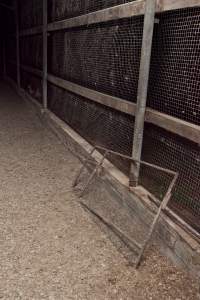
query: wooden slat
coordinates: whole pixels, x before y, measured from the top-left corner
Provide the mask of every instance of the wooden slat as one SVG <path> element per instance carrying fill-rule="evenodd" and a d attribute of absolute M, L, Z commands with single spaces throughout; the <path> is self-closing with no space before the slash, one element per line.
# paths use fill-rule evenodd
<path fill-rule="evenodd" d="M 139 1 L 136 1 L 120 5 L 105 9 L 76 17 L 48 24 L 48 31 L 52 31 L 59 30 L 86 25 L 104 22 L 125 18 L 131 17 L 135 15 L 140 15 L 144 14 L 145 2 L 146 1 L 141 0 L 137 0 Z"/>
<path fill-rule="evenodd" d="M 129 102 L 121 99 L 117 97 L 112 96 L 89 89 L 71 82 L 62 79 L 49 74 L 48 73 L 47 79 L 48 77 L 48 81 L 66 90 L 74 93 L 93 101 L 106 106 L 128 114 L 135 115 L 135 110 L 136 106 Z"/>
<path fill-rule="evenodd" d="M 134 16 L 143 15 L 145 10 L 145 0 L 139 0 L 124 4 L 123 4 L 105 9 L 76 17 L 55 22 L 48 24 L 48 31 L 53 31 L 65 29 L 99 23 L 106 22 L 119 19 L 125 18 L 129 18 Z M 200 6 L 200 0 L 157 0 L 156 11 L 159 13 L 171 10 L 181 9 L 183 8 Z"/>
<path fill-rule="evenodd" d="M 43 74 L 42 70 L 41 70 L 34 68 L 33 68 L 29 66 L 27 66 L 20 64 L 20 68 L 25 71 L 29 73 L 33 74 L 39 77 L 42 77 L 43 75 Z"/>
<path fill-rule="evenodd" d="M 43 30 L 43 27 L 41 26 L 37 26 L 39 27 L 35 27 L 27 29 L 20 31 L 20 37 L 24 36 L 28 36 L 33 35 L 42 34 Z"/>
<path fill-rule="evenodd" d="M 181 9 L 187 8 L 196 7 L 200 6 L 200 0 L 157 0 L 157 7 L 156 11 L 159 12 L 163 12 L 172 10 Z"/>
<path fill-rule="evenodd" d="M 10 6 L 6 4 L 0 2 L 0 7 L 2 7 L 9 10 L 15 10 L 15 7 L 14 6 Z"/>
<path fill-rule="evenodd" d="M 127 101 L 120 98 L 101 93 L 81 86 L 73 83 L 54 76 L 49 74 L 47 75 L 48 81 L 57 86 L 81 96 L 82 96 L 90 100 L 130 115 L 135 116 L 136 112 L 136 104 Z M 145 115 L 145 121 L 153 124 L 185 138 L 196 143 L 200 144 L 200 126 L 182 120 L 157 111 L 147 107 Z"/>

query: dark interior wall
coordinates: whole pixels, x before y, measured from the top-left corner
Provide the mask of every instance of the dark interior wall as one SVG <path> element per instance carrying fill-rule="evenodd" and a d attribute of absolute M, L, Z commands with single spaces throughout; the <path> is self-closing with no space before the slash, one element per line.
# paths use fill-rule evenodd
<path fill-rule="evenodd" d="M 48 72 L 59 77 L 89 88 L 136 103 L 143 24 L 143 17 L 134 17 L 129 19 L 53 32 L 48 34 Z M 200 16 L 200 8 L 189 8 L 160 14 L 156 16 L 160 23 L 155 25 L 148 95 L 148 107 L 200 126 L 200 58 L 199 54 L 200 48 L 199 30 Z M 142 159 L 179 172 L 180 176 L 171 204 L 174 210 L 194 227 L 200 230 L 200 203 L 199 199 L 200 187 L 200 149 L 198 145 L 158 127 L 146 123 L 145 128 Z M 91 143 L 97 143 L 124 154 L 131 155 L 134 125 L 134 118 L 97 104 L 48 83 L 48 108 L 72 127 Z M 65 0 L 48 0 L 48 16 L 49 22 L 56 21 L 76 16 L 114 5 L 130 1 L 116 0 L 107 1 L 99 0 L 81 0 L 77 1 Z M 38 34 L 20 38 L 20 64 L 42 70 L 42 35 Z M 42 1 L 26 0 L 19 0 L 20 30 L 42 25 Z M 158 198 L 162 198 L 171 179 L 162 173 L 153 171 L 148 168 L 142 168 L 140 179 L 141 184 L 154 193 Z M 36 99 L 42 103 L 42 78 L 26 71 L 21 66 L 21 86 Z M 109 158 L 128 175 L 130 166 L 124 161 L 117 160 L 113 157 Z M 14 45 L 10 39 L 8 48 L 13 49 Z M 9 60 L 15 60 L 14 56 Z"/>

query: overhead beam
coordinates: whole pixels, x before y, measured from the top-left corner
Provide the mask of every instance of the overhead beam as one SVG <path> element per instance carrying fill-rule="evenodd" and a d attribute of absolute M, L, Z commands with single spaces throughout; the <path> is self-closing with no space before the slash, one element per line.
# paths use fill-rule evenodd
<path fill-rule="evenodd" d="M 76 94 L 90 100 L 103 105 L 110 108 L 114 109 L 132 116 L 136 116 L 136 104 L 122 99 L 117 97 L 112 96 L 89 89 L 71 82 L 64 80 L 53 75 L 48 74 L 47 78 L 49 82 L 59 87 Z M 168 115 L 164 113 L 159 112 L 150 108 L 146 108 L 145 117 L 145 122 L 153 124 L 185 138 L 200 145 L 200 126 L 191 123 Z"/>
<path fill-rule="evenodd" d="M 125 18 L 129 18 L 135 16 L 144 15 L 145 9 L 145 0 L 138 0 L 124 4 L 119 5 L 80 16 L 51 23 L 48 24 L 48 31 L 54 31 L 77 27 L 105 22 L 122 19 Z M 159 13 L 171 10 L 181 9 L 186 8 L 200 6 L 200 0 L 157 0 L 156 5 L 156 12 Z"/>
<path fill-rule="evenodd" d="M 1 7 L 11 10 L 15 10 L 15 7 L 14 6 L 10 6 L 0 2 L 0 7 Z"/>
<path fill-rule="evenodd" d="M 105 9 L 97 11 L 87 14 L 72 18 L 50 23 L 48 25 L 48 31 L 54 31 L 77 27 L 94 24 L 116 20 L 125 18 L 129 18 L 135 16 L 144 15 L 145 9 L 145 0 L 137 0 L 135 1 L 119 5 Z M 159 13 L 172 10 L 196 7 L 200 6 L 200 0 L 157 0 L 156 8 L 156 12 Z M 31 28 L 20 31 L 20 36 L 27 36 L 31 35 L 42 34 L 43 30 L 43 26 L 39 26 Z"/>

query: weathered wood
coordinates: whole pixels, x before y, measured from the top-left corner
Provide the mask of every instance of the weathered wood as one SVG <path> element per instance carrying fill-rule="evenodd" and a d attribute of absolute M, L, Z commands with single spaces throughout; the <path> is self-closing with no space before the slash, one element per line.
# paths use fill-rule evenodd
<path fill-rule="evenodd" d="M 112 96 L 89 89 L 71 82 L 62 79 L 49 74 L 48 73 L 47 79 L 48 77 L 48 81 L 68 91 L 75 93 L 88 99 L 96 102 L 105 106 L 113 108 L 117 110 L 128 114 L 135 115 L 135 108 L 136 106 L 132 104 L 132 103 L 125 100 L 123 100 L 117 97 Z"/>
<path fill-rule="evenodd" d="M 152 43 L 153 37 L 154 23 L 156 4 L 156 0 L 146 0 L 145 16 L 144 20 L 143 37 L 142 44 L 139 77 L 138 85 L 137 104 L 135 121 L 134 132 L 133 144 L 132 155 L 133 159 L 139 161 L 141 160 L 141 156 L 143 141 L 143 137 L 145 117 L 146 106 L 148 86 L 150 66 L 150 62 L 152 49 Z M 140 167 L 140 162 L 135 164 L 131 164 L 130 177 L 130 186 L 137 186 L 139 177 Z"/>
<path fill-rule="evenodd" d="M 129 3 L 123 4 L 105 9 L 94 12 L 76 17 L 55 22 L 48 24 L 48 31 L 53 31 L 71 28 L 76 27 L 93 24 L 111 21 L 111 20 L 115 20 L 125 18 L 129 18 L 134 16 L 143 15 L 145 11 L 145 0 L 138 0 Z M 193 7 L 200 6 L 200 0 L 157 0 L 156 7 L 156 12 L 160 13 L 165 11 L 185 8 L 189 7 Z"/>
<path fill-rule="evenodd" d="M 196 7 L 200 6 L 200 0 L 157 0 L 157 5 L 156 12 L 163 12 L 171 10 L 182 9 L 187 8 Z"/>
<path fill-rule="evenodd" d="M 43 26 L 36 26 L 38 27 L 28 28 L 30 29 L 25 29 L 21 31 L 20 32 L 19 34 L 21 38 L 23 36 L 27 36 L 41 34 L 43 33 Z"/>
<path fill-rule="evenodd" d="M 51 23 L 48 26 L 48 31 L 52 31 L 59 30 L 86 25 L 104 22 L 119 19 L 131 17 L 135 15 L 140 15 L 144 14 L 145 1 L 141 0 L 137 0 L 137 1 L 132 2 L 112 7 L 87 14 L 57 22 Z"/>
<path fill-rule="evenodd" d="M 47 109 L 47 21 L 48 23 L 47 16 L 47 0 L 43 0 L 43 105 L 44 109 Z"/>
<path fill-rule="evenodd" d="M 43 71 L 32 67 L 23 65 L 21 63 L 20 67 L 21 69 L 27 72 L 42 78 L 43 76 Z"/>
<path fill-rule="evenodd" d="M 0 6 L 6 9 L 13 10 L 15 10 L 15 7 L 14 6 L 10 6 L 6 4 L 0 2 Z"/>
<path fill-rule="evenodd" d="M 158 126 L 169 131 L 174 133 L 198 144 L 200 144 L 200 126 L 191 123 L 172 116 L 157 111 L 149 108 L 146 109 L 145 117 L 145 121 Z"/>
<path fill-rule="evenodd" d="M 114 109 L 132 116 L 135 116 L 136 112 L 136 104 L 122 99 L 117 97 L 112 96 L 95 91 L 81 86 L 68 81 L 64 80 L 53 75 L 47 74 L 48 81 L 57 86 L 81 96 L 82 96 L 90 100 L 103 105 Z M 157 111 L 149 108 L 147 108 L 145 114 L 145 121 L 151 123 L 167 130 L 173 133 L 177 134 L 194 142 L 200 144 L 200 126 L 187 122 L 182 120 Z"/>

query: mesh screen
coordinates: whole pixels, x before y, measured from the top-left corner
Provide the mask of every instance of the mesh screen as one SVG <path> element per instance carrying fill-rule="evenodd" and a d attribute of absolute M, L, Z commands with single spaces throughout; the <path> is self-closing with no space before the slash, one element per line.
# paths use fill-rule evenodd
<path fill-rule="evenodd" d="M 172 208 L 195 228 L 200 231 L 200 223 L 199 219 L 200 213 L 200 203 L 199 199 L 200 181 L 200 152 L 199 146 L 155 126 L 147 124 L 145 130 L 142 159 L 165 168 L 171 169 L 180 173 L 179 179 L 170 204 Z M 117 112 L 83 98 L 52 85 L 48 85 L 48 90 L 49 108 L 59 117 L 90 142 L 96 144 L 103 146 L 126 155 L 131 155 L 134 120 L 129 116 L 125 114 L 120 114 Z M 172 179 L 172 177 L 160 171 L 156 171 L 150 167 L 141 166 L 140 183 L 157 197 L 162 200 Z M 109 158 L 115 165 L 128 175 L 130 168 L 130 164 L 113 156 Z"/>
<path fill-rule="evenodd" d="M 35 36 L 30 36 L 22 37 L 20 40 L 20 58 L 21 64 L 33 67 L 38 69 L 42 69 L 42 59 L 43 55 L 42 46 L 42 35 L 33 35 Z"/>
<path fill-rule="evenodd" d="M 21 69 L 21 87 L 27 92 L 35 99 L 39 102 L 42 103 L 42 79 Z"/>
<path fill-rule="evenodd" d="M 77 1 L 71 0 L 66 1 L 64 0 L 51 0 L 48 2 L 49 10 L 49 19 L 51 22 L 61 20 L 66 18 L 70 18 L 85 14 L 117 5 L 122 4 L 133 1 L 131 0 L 75 0 Z"/>
<path fill-rule="evenodd" d="M 134 119 L 125 114 L 119 113 L 104 106 L 100 105 L 81 97 L 50 84 L 48 87 L 48 97 L 50 110 L 67 123 L 81 135 L 91 143 L 103 146 L 126 155 L 131 155 L 134 123 Z M 118 167 L 125 172 L 129 172 L 129 165 L 127 161 L 122 161 L 115 157 L 109 157 L 112 161 L 114 160 Z"/>
<path fill-rule="evenodd" d="M 49 40 L 49 63 L 48 61 L 49 72 L 55 75 L 79 84 L 112 95 L 118 96 L 131 101 L 135 101 L 137 94 L 137 87 L 138 81 L 140 60 L 143 25 L 143 17 L 137 17 L 137 18 L 125 20 L 98 25 L 75 29 L 68 31 L 54 32 Z"/>
<path fill-rule="evenodd" d="M 200 8 L 193 8 L 191 9 L 187 9 L 174 11 L 162 14 L 158 16 L 160 21 L 159 25 L 155 27 L 153 45 L 148 100 L 148 106 L 171 115 L 196 124 L 200 124 L 200 67 L 200 37 Z"/>
<path fill-rule="evenodd" d="M 142 158 L 147 161 L 158 165 L 179 172 L 179 178 L 170 204 L 177 212 L 180 215 L 196 228 L 200 231 L 200 201 L 199 197 L 200 185 L 200 146 L 189 141 L 174 134 L 172 134 L 162 129 L 152 125 L 146 125 L 145 130 Z M 143 168 L 141 176 L 143 185 L 153 192 L 158 198 L 162 198 L 169 183 L 170 178 L 163 173 L 153 171 L 148 168 Z"/>
<path fill-rule="evenodd" d="M 42 25 L 43 19 L 43 1 L 41 0 L 19 0 L 19 23 L 20 29 L 25 29 L 37 26 Z"/>

